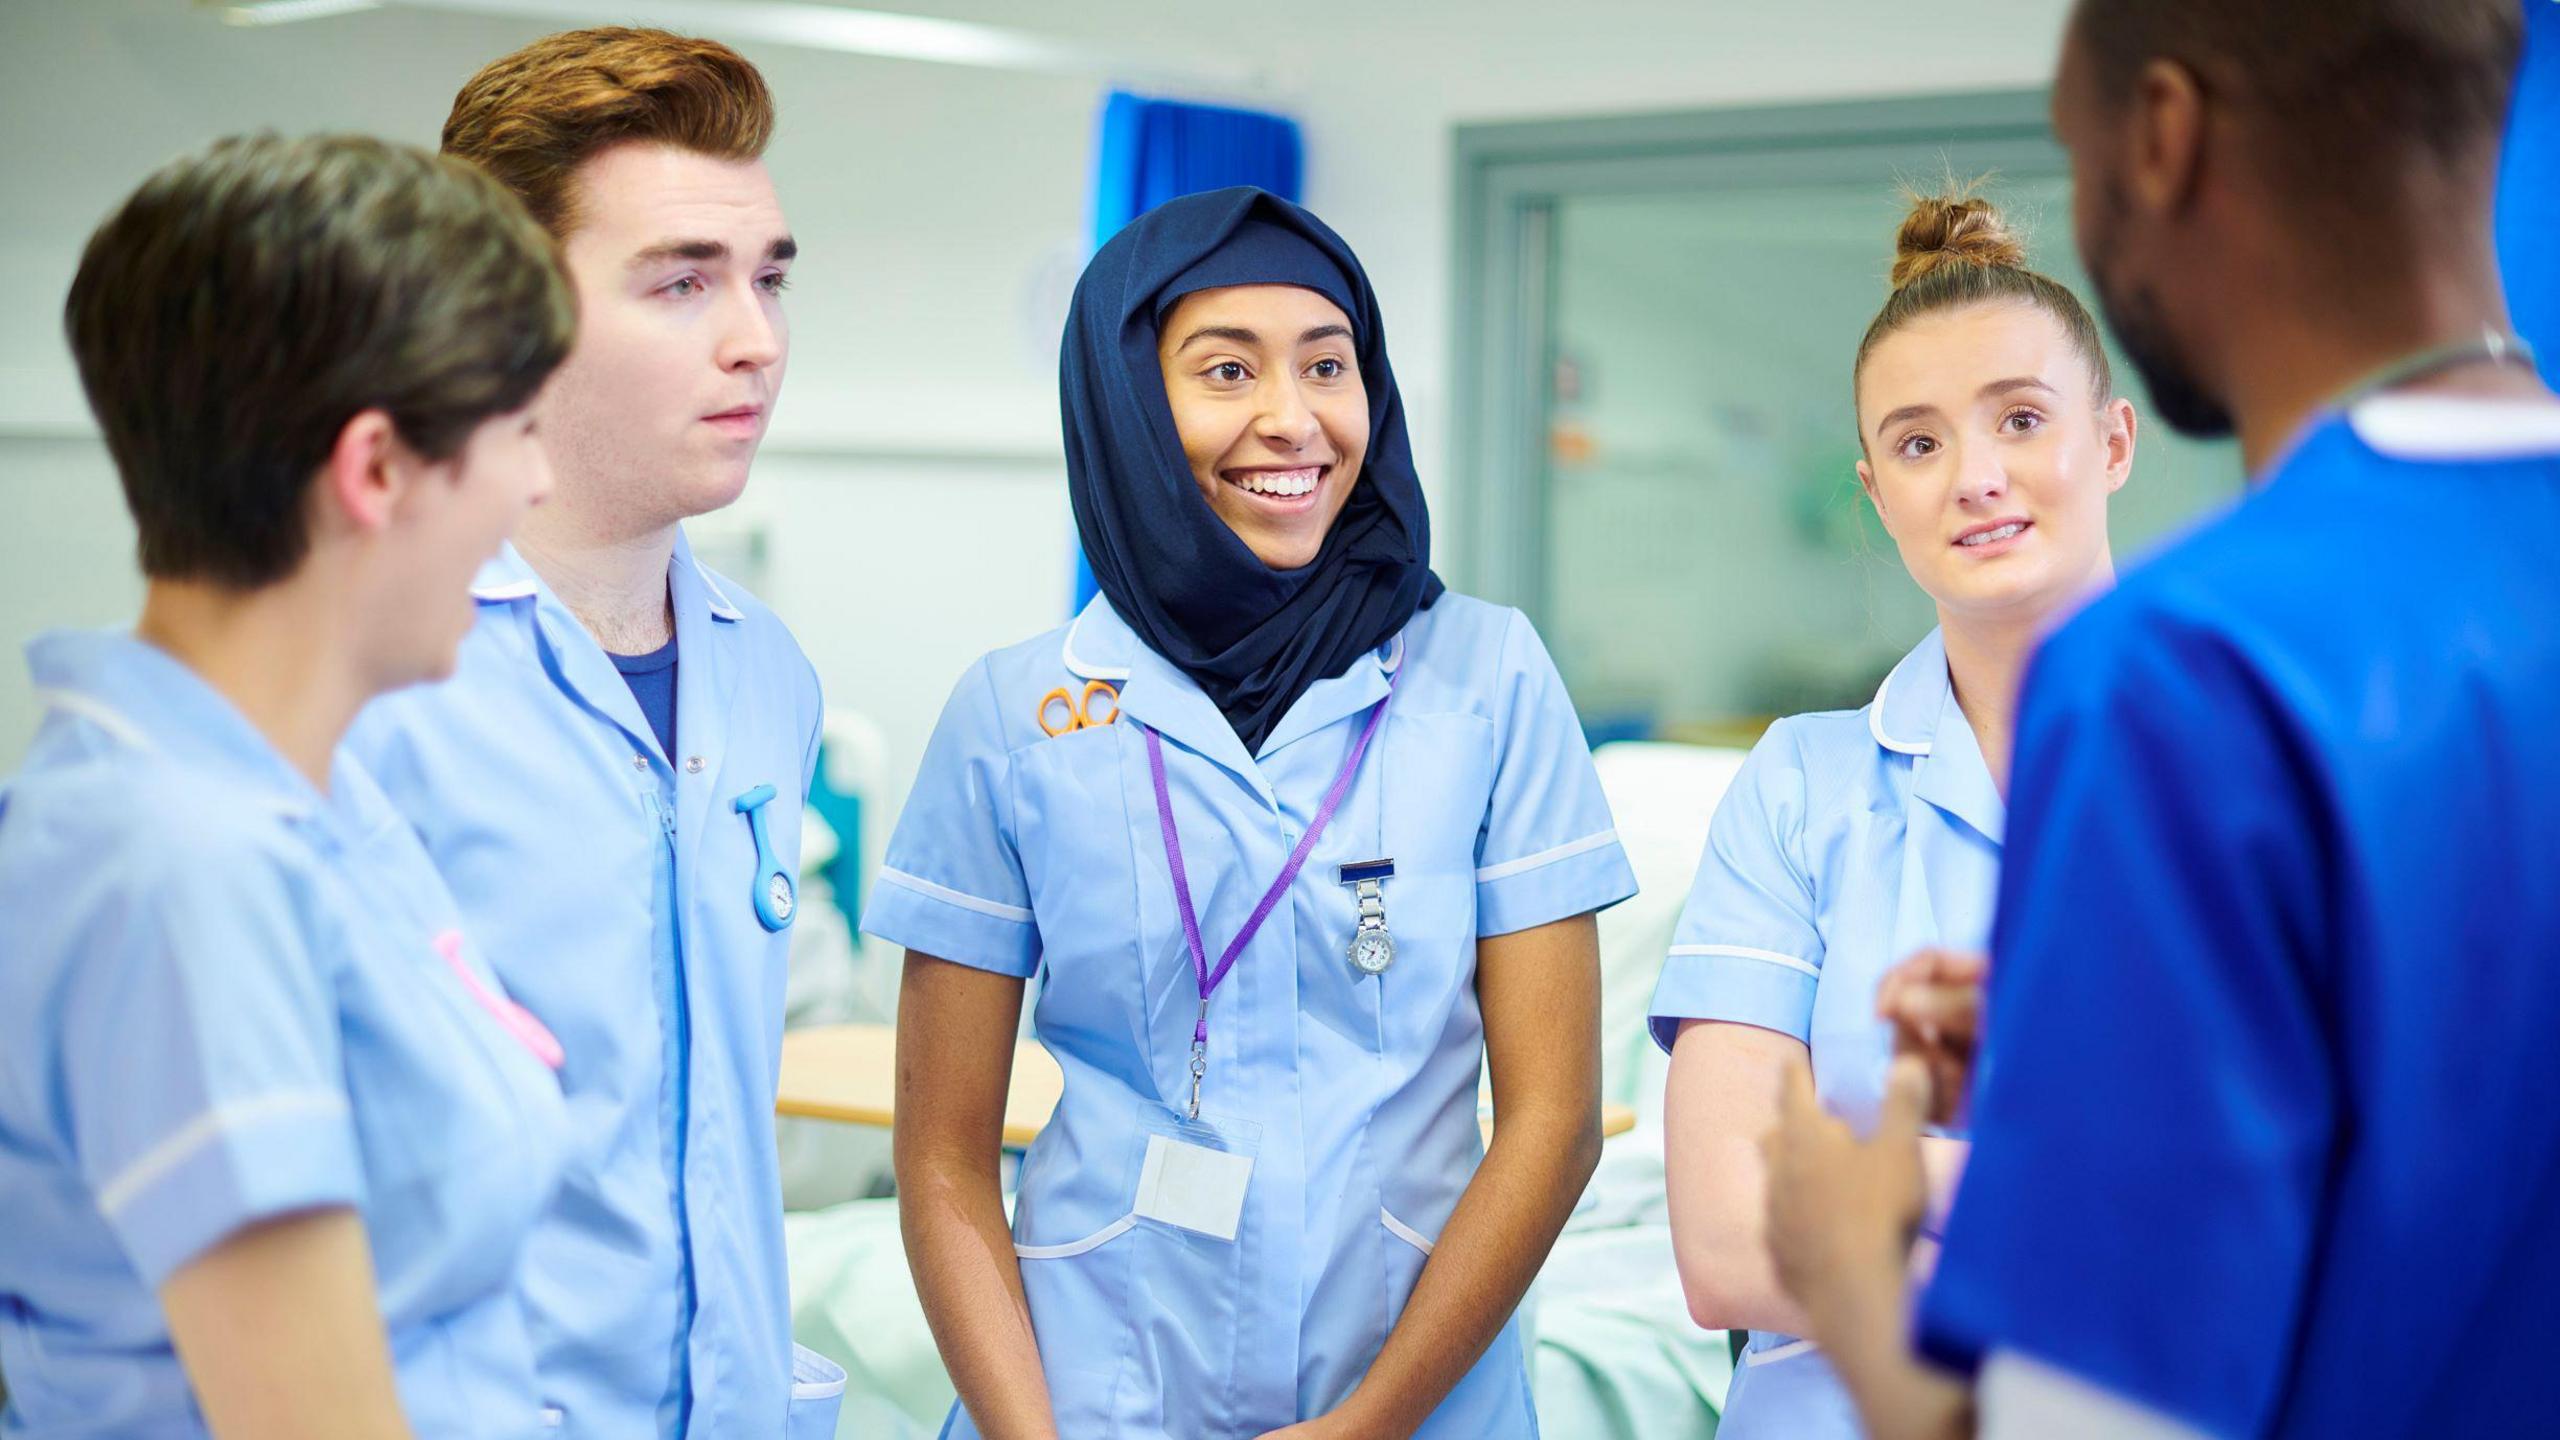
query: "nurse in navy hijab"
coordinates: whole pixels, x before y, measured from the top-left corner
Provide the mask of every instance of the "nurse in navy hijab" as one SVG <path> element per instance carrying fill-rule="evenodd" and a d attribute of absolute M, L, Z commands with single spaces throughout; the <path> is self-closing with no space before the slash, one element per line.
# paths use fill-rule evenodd
<path fill-rule="evenodd" d="M 959 678 L 897 827 L 864 926 L 908 951 L 899 1023 L 898 1165 L 903 1229 L 923 1301 L 959 1395 L 945 1434 L 1476 1436 L 1531 1434 L 1526 1353 L 1512 1313 L 1597 1161 L 1599 1077 L 1596 912 L 1635 890 L 1569 699 L 1537 634 L 1518 612 L 1445 591 L 1429 567 L 1429 524 L 1374 292 L 1344 240 L 1305 210 L 1255 189 L 1177 199 L 1135 221 L 1099 251 L 1079 285 L 1061 356 L 1062 417 L 1074 518 L 1102 593 L 1070 623 L 981 658 Z M 1008 1084 L 1026 980 L 1039 974 L 1032 1030 L 1065 1073 L 1064 1095 L 1024 1157 L 1010 1225 L 998 1183 Z M 1478 1077 L 1489 1067 L 1499 1124 L 1488 1147 L 1477 1125 Z"/>

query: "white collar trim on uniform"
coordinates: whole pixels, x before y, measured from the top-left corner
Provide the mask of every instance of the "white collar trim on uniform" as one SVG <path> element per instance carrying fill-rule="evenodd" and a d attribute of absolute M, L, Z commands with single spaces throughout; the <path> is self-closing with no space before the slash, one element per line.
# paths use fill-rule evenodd
<path fill-rule="evenodd" d="M 1884 749 L 1913 757 L 1932 754 L 1935 726 L 1946 685 L 1946 661 L 1941 635 L 1935 628 L 1885 677 L 1867 711 L 1868 728 L 1875 741 Z M 1889 709 L 1894 717 L 1889 731 L 1887 721 Z M 1896 681 L 1904 682 L 1900 693 L 1896 689 Z"/>
<path fill-rule="evenodd" d="M 32 693 L 39 706 L 84 720 L 127 748 L 156 756 L 166 752 L 148 731 L 119 708 L 104 699 L 81 690 L 56 686 L 35 688 Z M 315 806 L 306 798 L 276 792 L 267 798 L 276 813 L 288 819 L 303 819 L 315 813 Z"/>
<path fill-rule="evenodd" d="M 1914 742 L 1897 740 L 1884 731 L 1882 719 L 1892 676 L 1888 675 L 1869 708 L 1868 723 L 1872 736 L 1881 747 L 1899 753 L 1918 756 L 1931 754 L 1931 742 Z"/>
<path fill-rule="evenodd" d="M 470 592 L 475 601 L 486 603 L 502 603 L 538 597 L 540 587 L 539 579 L 510 543 L 484 563 L 476 575 Z"/>
<path fill-rule="evenodd" d="M 156 753 L 160 748 L 147 733 L 120 710 L 97 698 L 78 691 L 61 688 L 39 687 L 33 691 L 33 697 L 40 708 L 56 710 L 86 720 L 119 742 L 133 749 Z"/>
<path fill-rule="evenodd" d="M 707 607 L 715 618 L 732 622 L 743 621 L 745 615 L 726 595 L 708 570 L 698 559 L 687 556 L 705 591 Z"/>
<path fill-rule="evenodd" d="M 502 603 L 538 598 L 541 581 L 510 543 L 481 567 L 470 593 L 477 602 Z M 689 564 L 704 589 L 706 608 L 718 619 L 733 622 L 743 621 L 744 613 L 728 597 L 708 570 L 691 551 L 680 531 L 673 563 Z"/>
<path fill-rule="evenodd" d="M 1062 660 L 1068 670 L 1084 679 L 1120 682 L 1128 679 L 1132 670 L 1127 664 L 1105 665 L 1092 663 L 1080 657 L 1077 648 L 1077 639 L 1087 620 L 1099 612 L 1105 613 L 1111 621 L 1117 621 L 1116 613 L 1110 612 L 1107 603 L 1097 596 L 1076 618 L 1069 628 L 1062 645 Z"/>
<path fill-rule="evenodd" d="M 2494 400 L 2477 397 L 2436 394 L 2391 393 L 2365 398 L 2351 407 L 2347 419 L 2359 438 L 2371 449 L 2394 458 L 2416 461 L 2497 460 L 2560 454 L 2560 405 L 2539 401 Z"/>

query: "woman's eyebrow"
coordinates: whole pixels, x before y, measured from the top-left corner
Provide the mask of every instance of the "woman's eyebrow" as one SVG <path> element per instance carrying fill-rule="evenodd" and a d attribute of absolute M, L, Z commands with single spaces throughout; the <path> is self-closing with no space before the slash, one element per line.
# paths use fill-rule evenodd
<path fill-rule="evenodd" d="M 1185 337 L 1176 348 L 1177 353 L 1203 340 L 1222 340 L 1250 347 L 1262 344 L 1259 333 L 1244 327 L 1214 325 L 1199 327 Z M 1354 339 L 1352 331 L 1345 325 L 1329 323 L 1310 328 L 1301 334 L 1297 343 L 1301 346 L 1332 338 Z"/>
<path fill-rule="evenodd" d="M 1212 339 L 1223 340 L 1247 346 L 1257 346 L 1261 343 L 1259 335 L 1250 329 L 1231 326 L 1205 326 L 1192 331 L 1176 348 L 1178 352 L 1204 340 Z"/>
<path fill-rule="evenodd" d="M 1940 413 L 1934 405 L 1924 403 L 1903 406 L 1887 413 L 1878 423 L 1875 429 L 1878 438 L 1894 426 L 1906 420 L 1934 417 Z"/>
<path fill-rule="evenodd" d="M 2059 394 L 2053 387 L 2032 375 L 2000 379 L 1987 383 L 1976 392 L 1978 399 L 1990 399 L 2022 390 L 2033 390 L 2051 394 Z M 1934 405 L 1916 404 L 1899 408 L 1886 414 L 1875 427 L 1878 437 L 1895 425 L 1909 419 L 1934 417 L 1940 413 Z"/>

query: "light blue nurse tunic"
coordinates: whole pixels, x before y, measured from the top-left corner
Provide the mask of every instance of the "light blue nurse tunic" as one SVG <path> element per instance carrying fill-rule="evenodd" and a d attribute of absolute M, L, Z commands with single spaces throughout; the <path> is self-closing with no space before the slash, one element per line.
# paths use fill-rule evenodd
<path fill-rule="evenodd" d="M 774 1118 L 789 929 L 767 925 L 780 875 L 785 904 L 795 903 L 800 820 L 822 723 L 817 677 L 783 624 L 751 596 L 698 564 L 680 532 L 667 574 L 680 658 L 674 755 L 666 754 L 613 661 L 510 545 L 475 580 L 479 616 L 449 681 L 384 697 L 359 720 L 349 742 L 421 835 L 500 974 L 562 1037 L 573 1147 L 559 1200 L 528 1251 L 526 1289 L 544 1394 L 565 1435 L 613 1440 L 682 1434 L 749 1439 L 832 1435 L 843 1372 L 791 1343 Z M 738 805 L 764 791 L 761 829 Z"/>
<path fill-rule="evenodd" d="M 1817 1089 L 1826 1106 L 1864 1128 L 1880 1103 L 1892 1036 L 1873 1011 L 1876 988 L 1886 969 L 1925 946 L 1986 949 L 1996 894 L 2005 809 L 1974 735 L 1951 690 L 1942 635 L 1934 630 L 1893 669 L 1868 707 L 1782 718 L 1754 747 L 1714 815 L 1707 847 L 1651 1005 L 1652 1035 L 1668 1051 L 1683 1020 L 1749 1023 L 1807 1044 Z M 1826 1362 L 1807 1340 L 1754 1331 L 1736 1374 L 1718 1434 L 1726 1440 L 1822 1440 L 1861 1435 L 1854 1407 Z"/>
<path fill-rule="evenodd" d="M 1367 1372 L 1483 1153 L 1477 1118 L 1484 1035 L 1473 982 L 1477 940 L 1595 911 L 1635 891 L 1569 698 L 1533 628 L 1518 613 L 1450 592 L 1385 645 L 1302 694 L 1254 757 L 1198 685 L 1143 644 L 1102 597 L 1069 626 L 988 656 L 964 674 L 936 729 L 865 915 L 865 929 L 895 945 L 990 971 L 1040 979 L 1034 1026 L 1066 1075 L 1062 1103 L 1023 1161 L 1013 1233 L 1051 1399 L 1065 1437 L 1247 1437 L 1331 1410 Z M 1254 1162 L 1232 1243 L 1135 1214 L 1150 1138 L 1183 1136 L 1198 988 L 1176 909 L 1140 725 L 1162 734 L 1169 791 L 1205 943 L 1213 957 L 1236 934 L 1302 834 L 1393 675 L 1395 700 L 1346 797 L 1297 879 L 1213 997 L 1201 1118 Z M 1513 1321 L 1418 1433 L 1449 1440 L 1535 1435 L 1523 1345 Z M 1346 959 L 1357 911 L 1337 867 L 1383 857 L 1395 861 L 1383 902 L 1397 957 L 1383 975 L 1365 976 Z M 1097 679 L 1119 686 L 1120 721 L 1050 737 L 1035 720 L 1044 693 Z M 957 1406 L 944 1433 L 979 1433 Z"/>
<path fill-rule="evenodd" d="M 516 1275 L 527 1237 L 552 1194 L 566 1137 L 558 1080 L 531 1040 L 499 1017 L 509 1005 L 480 953 L 459 937 L 457 908 L 424 852 L 358 764 L 341 754 L 325 795 L 315 790 L 226 699 L 166 653 L 128 635 L 59 633 L 30 645 L 31 671 L 48 710 L 25 765 L 0 798 L 0 1198 L 0 1364 L 11 1389 L 0 1435 L 207 1435 L 157 1295 L 170 1275 L 247 1225 L 314 1207 L 352 1207 L 366 1230 L 402 1406 L 419 1437 L 525 1437 L 543 1433 Z"/>

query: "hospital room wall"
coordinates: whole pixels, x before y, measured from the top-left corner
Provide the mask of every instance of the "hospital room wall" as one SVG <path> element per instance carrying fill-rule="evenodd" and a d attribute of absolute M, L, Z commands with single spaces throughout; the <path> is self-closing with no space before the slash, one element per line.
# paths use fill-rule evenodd
<path fill-rule="evenodd" d="M 868 711 L 887 728 L 894 775 L 910 769 L 948 686 L 971 655 L 1058 619 L 1071 586 L 1071 536 L 1055 433 L 1055 336 L 1084 246 L 1093 82 L 749 46 L 778 95 L 783 120 L 770 159 L 804 253 L 787 303 L 796 343 L 774 430 L 743 505 L 714 529 L 762 532 L 758 588 L 793 624 L 836 701 Z M 0 642 L 0 773 L 16 763 L 38 717 L 17 650 L 42 627 L 123 621 L 139 603 L 130 528 L 61 339 L 59 306 L 87 231 L 158 162 L 214 135 L 251 129 L 366 131 L 431 144 L 455 88 L 476 66 L 550 28 L 530 22 L 390 10 L 262 31 L 235 30 L 166 0 L 99 0 L 79 6 L 0 4 L 0 158 L 1 252 L 19 302 L 0 307 Z"/>
<path fill-rule="evenodd" d="M 721 532 L 762 531 L 761 588 L 809 649 L 833 700 L 871 715 L 885 739 L 883 811 L 893 811 L 951 682 L 972 656 L 1062 619 L 1073 542 L 1055 436 L 1054 345 L 1082 248 L 1097 82 L 748 45 L 782 104 L 771 164 L 805 251 L 789 304 L 796 334 L 791 376 L 748 498 Z M 462 76 L 548 27 L 530 22 L 390 9 L 263 31 L 231 30 L 167 0 L 89 0 L 78 6 L 0 4 L 0 190 L 11 218 L 0 243 L 19 303 L 0 307 L 0 591 L 0 771 L 15 763 L 37 718 L 15 650 L 40 627 L 125 619 L 139 598 L 127 524 L 60 340 L 58 304 L 88 229 L 151 166 L 207 137 L 245 129 L 356 129 L 429 143 Z M 1578 26 L 1576 64 L 1546 64 L 1531 26 L 1555 22 L 1522 0 L 1487 0 L 1463 32 L 1412 24 L 1341 50 L 1337 67 L 1300 75 L 1287 106 L 1307 125 L 1311 201 L 1359 247 L 1381 290 L 1427 487 L 1446 510 L 1449 394 L 1449 126 L 1457 120 L 2016 86 L 2043 74 L 2057 22 L 2044 4 L 1978 0 L 1877 46 L 1807 47 L 1733 7 L 1660 6 L 1658 23 Z M 1038 28 L 1052 9 L 1007 16 L 993 0 L 964 13 Z"/>

